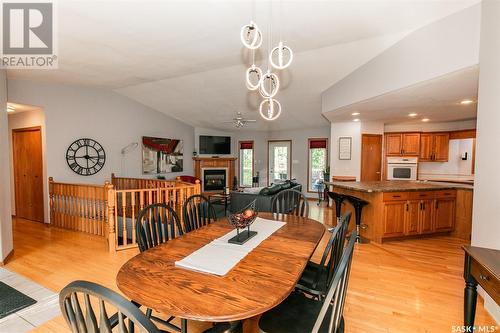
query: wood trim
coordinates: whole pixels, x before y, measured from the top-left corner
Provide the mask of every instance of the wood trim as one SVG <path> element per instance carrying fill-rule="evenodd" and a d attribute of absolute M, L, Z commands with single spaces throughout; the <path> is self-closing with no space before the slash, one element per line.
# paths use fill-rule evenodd
<path fill-rule="evenodd" d="M 12 249 L 9 253 L 4 259 L 0 261 L 0 266 L 3 266 L 7 264 L 9 262 L 12 257 L 14 253 L 14 249 Z"/>
<path fill-rule="evenodd" d="M 310 181 L 309 177 L 310 169 L 310 142 L 313 140 L 325 140 L 326 142 L 326 164 L 328 168 L 329 162 L 329 139 L 327 138 L 308 138 L 307 147 L 308 154 L 307 163 L 307 172 L 306 176 L 307 180 L 307 185 L 306 192 L 309 193 L 318 193 L 315 191 L 310 191 L 309 189 Z M 327 179 L 323 181 L 330 181 Z"/>
<path fill-rule="evenodd" d="M 469 129 L 465 130 L 462 130 L 450 131 L 450 140 L 455 139 L 461 139 L 476 138 L 476 129 Z"/>
<path fill-rule="evenodd" d="M 290 179 L 292 176 L 293 161 L 292 159 L 293 145 L 292 140 L 267 140 L 267 155 L 266 159 L 267 163 L 266 162 L 267 179 L 267 183 L 268 187 L 270 185 L 269 168 L 269 144 L 272 142 L 290 142 L 290 154 L 289 158 L 290 164 Z"/>
<path fill-rule="evenodd" d="M 472 155 L 472 163 L 471 174 L 474 175 L 475 173 L 475 169 L 476 151 L 476 145 L 477 141 L 475 137 L 473 140 Z"/>
<path fill-rule="evenodd" d="M 241 148 L 241 143 L 244 142 L 251 142 L 252 144 L 252 178 L 255 174 L 255 164 L 256 166 L 255 159 L 255 144 L 254 140 L 239 140 L 238 143 L 238 157 L 239 161 L 237 169 L 238 177 L 239 178 L 238 183 L 238 187 L 248 187 L 241 184 L 241 152 L 240 154 Z"/>

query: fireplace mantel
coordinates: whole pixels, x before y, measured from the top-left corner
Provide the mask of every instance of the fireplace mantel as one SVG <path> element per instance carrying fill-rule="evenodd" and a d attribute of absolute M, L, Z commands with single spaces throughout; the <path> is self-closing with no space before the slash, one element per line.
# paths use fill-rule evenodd
<path fill-rule="evenodd" d="M 236 175 L 235 166 L 236 157 L 193 157 L 195 177 L 199 179 L 203 179 L 202 170 L 204 168 L 226 168 L 228 171 L 228 182 L 229 186 L 232 186 L 234 176 Z M 206 193 L 211 193 L 209 192 L 203 192 Z"/>

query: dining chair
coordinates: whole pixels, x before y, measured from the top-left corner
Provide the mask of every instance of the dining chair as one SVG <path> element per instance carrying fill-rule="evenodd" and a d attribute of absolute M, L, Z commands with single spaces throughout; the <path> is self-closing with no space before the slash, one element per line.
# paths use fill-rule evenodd
<path fill-rule="evenodd" d="M 177 237 L 183 235 L 184 232 L 177 214 L 169 205 L 162 203 L 148 205 L 139 212 L 136 221 L 136 237 L 140 252 L 143 252 L 150 248 L 157 246 L 169 240 Z"/>
<path fill-rule="evenodd" d="M 259 321 L 259 327 L 262 332 L 269 333 L 301 333 L 305 332 L 320 333 L 343 333 L 345 325 L 343 317 L 343 312 L 347 291 L 348 283 L 352 261 L 354 247 L 356 239 L 356 232 L 354 231 L 345 250 L 337 267 L 325 298 L 323 301 L 312 298 L 302 292 L 294 291 L 280 304 L 276 307 L 262 315 Z"/>
<path fill-rule="evenodd" d="M 197 229 L 201 227 L 209 224 L 216 220 L 216 213 L 214 208 L 210 202 L 205 196 L 201 195 L 191 195 L 185 202 L 183 206 L 184 225 L 187 232 Z"/>
<path fill-rule="evenodd" d="M 149 249 L 159 245 L 184 234 L 184 232 L 177 214 L 170 205 L 162 203 L 155 203 L 147 206 L 140 211 L 137 217 L 136 224 L 136 237 L 138 246 L 141 253 Z M 154 321 L 162 324 L 172 330 L 183 333 L 187 331 L 187 320 L 181 318 L 181 328 L 170 323 L 176 318 L 172 315 L 166 320 L 152 315 L 152 309 L 146 309 L 146 316 Z M 139 303 L 132 301 L 135 306 L 142 307 Z"/>
<path fill-rule="evenodd" d="M 61 290 L 59 297 L 59 302 L 62 313 L 68 325 L 73 333 L 90 333 L 111 332 L 113 328 L 117 327 L 117 332 L 144 332 L 155 333 L 166 332 L 158 329 L 152 321 L 131 302 L 119 294 L 105 287 L 95 283 L 86 281 L 73 281 Z"/>
<path fill-rule="evenodd" d="M 323 252 L 321 260 L 319 264 L 311 261 L 309 261 L 296 286 L 296 290 L 302 291 L 321 300 L 325 297 L 333 277 L 334 272 L 342 256 L 347 232 L 351 216 L 351 212 L 348 212 L 340 217 L 337 224 L 332 231 L 328 242 Z"/>
<path fill-rule="evenodd" d="M 280 192 L 273 198 L 271 206 L 273 213 L 287 214 L 299 216 L 304 217 L 308 217 L 309 204 L 306 197 L 300 192 L 296 190 L 291 189 L 287 189 Z"/>

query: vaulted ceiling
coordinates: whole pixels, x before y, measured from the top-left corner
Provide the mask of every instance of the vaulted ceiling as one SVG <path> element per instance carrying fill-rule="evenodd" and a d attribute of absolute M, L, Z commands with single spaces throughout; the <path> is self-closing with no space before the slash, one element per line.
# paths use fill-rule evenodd
<path fill-rule="evenodd" d="M 83 1 L 61 1 L 57 3 L 58 18 L 59 70 L 12 70 L 7 73 L 11 79 L 26 79 L 88 85 L 111 89 L 194 126 L 227 129 L 231 126 L 222 122 L 231 119 L 239 111 L 249 118 L 258 119 L 258 95 L 247 92 L 243 81 L 244 72 L 250 61 L 249 53 L 240 45 L 239 34 L 241 26 L 249 21 L 252 14 L 253 1 L 102 1 L 87 0 Z M 321 115 L 321 92 L 402 38 L 411 31 L 477 3 L 477 0 L 433 1 L 355 1 L 277 1 L 272 1 L 273 44 L 277 42 L 279 32 L 296 53 L 294 62 L 290 68 L 280 73 L 283 89 L 276 98 L 283 104 L 283 116 L 271 123 L 261 120 L 247 127 L 252 130 L 279 130 L 326 125 L 327 121 Z M 270 1 L 256 1 L 255 19 L 264 32 L 263 49 L 257 55 L 257 62 L 265 67 L 270 17 Z"/>

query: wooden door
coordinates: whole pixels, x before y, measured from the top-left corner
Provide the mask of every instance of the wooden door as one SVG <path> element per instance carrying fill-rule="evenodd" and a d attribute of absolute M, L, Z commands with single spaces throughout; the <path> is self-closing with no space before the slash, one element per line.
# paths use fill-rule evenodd
<path fill-rule="evenodd" d="M 403 155 L 405 155 L 418 156 L 420 151 L 420 133 L 403 133 L 402 136 L 402 147 Z"/>
<path fill-rule="evenodd" d="M 420 148 L 419 161 L 430 161 L 432 160 L 433 152 L 433 135 L 431 134 L 425 133 L 420 135 Z"/>
<path fill-rule="evenodd" d="M 22 218 L 35 221 L 43 222 L 44 216 L 43 189 L 42 143 L 41 140 L 41 131 L 40 127 L 33 128 L 17 129 L 13 130 L 13 155 L 16 216 Z"/>
<path fill-rule="evenodd" d="M 411 200 L 413 201 L 408 201 L 407 206 L 407 211 L 405 215 L 405 234 L 408 235 L 418 234 L 419 230 L 419 220 L 420 216 L 421 202 L 417 200 Z"/>
<path fill-rule="evenodd" d="M 452 230 L 454 226 L 455 212 L 455 198 L 451 199 L 436 199 L 435 210 L 435 231 L 445 231 Z"/>
<path fill-rule="evenodd" d="M 432 160 L 439 162 L 446 162 L 448 161 L 449 149 L 449 133 L 440 133 L 438 134 L 434 134 L 434 159 Z"/>
<path fill-rule="evenodd" d="M 419 225 L 419 233 L 429 233 L 434 231 L 433 218 L 433 205 L 434 201 L 432 200 L 422 200 L 421 203 L 422 204 L 420 212 Z"/>
<path fill-rule="evenodd" d="M 362 134 L 362 143 L 361 166 L 361 181 L 381 181 L 382 161 L 382 135 Z"/>
<path fill-rule="evenodd" d="M 393 202 L 386 202 L 384 205 L 384 221 L 383 225 L 384 227 L 383 232 L 383 236 L 386 237 L 400 236 L 404 235 L 404 230 L 405 214 L 407 207 L 406 201 L 395 201 Z"/>
<path fill-rule="evenodd" d="M 400 133 L 395 133 L 391 134 L 386 134 L 385 139 L 385 145 L 386 155 L 389 156 L 400 156 L 402 153 L 402 137 Z"/>

